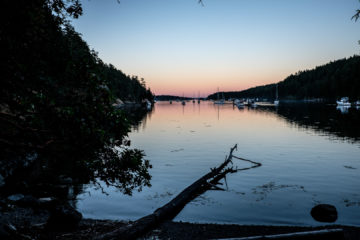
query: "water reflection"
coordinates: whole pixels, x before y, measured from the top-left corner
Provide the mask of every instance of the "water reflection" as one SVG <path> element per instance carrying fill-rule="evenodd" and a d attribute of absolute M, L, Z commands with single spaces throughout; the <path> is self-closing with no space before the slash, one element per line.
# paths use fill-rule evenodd
<path fill-rule="evenodd" d="M 340 111 L 342 114 L 346 114 L 350 112 L 349 111 L 350 106 L 337 106 L 336 109 Z"/>
<path fill-rule="evenodd" d="M 84 149 L 75 152 L 64 148 L 62 152 L 56 149 L 58 154 L 55 157 L 51 150 L 28 153 L 25 157 L 10 155 L 6 156 L 6 160 L 0 162 L 0 198 L 5 198 L 11 195 L 18 194 L 37 198 L 52 197 L 63 202 L 68 202 L 74 206 L 77 196 L 83 192 L 84 184 L 92 183 L 102 188 L 98 180 L 109 185 L 115 186 L 124 193 L 129 194 L 136 188 L 140 189 L 144 186 L 149 186 L 151 177 L 148 173 L 148 169 L 150 165 L 148 161 L 142 159 L 143 153 L 141 150 L 129 148 L 130 141 L 125 140 L 126 146 L 119 151 L 116 149 L 106 149 L 102 151 L 101 155 L 97 154 L 97 150 L 101 149 L 100 145 L 98 149 L 88 149 L 84 143 Z M 146 127 L 146 121 L 151 118 L 152 113 L 142 109 L 126 109 L 127 118 L 132 125 L 133 129 L 139 129 L 139 126 Z M 86 152 L 94 158 L 86 158 L 80 154 Z M 121 163 L 119 160 L 119 155 L 121 159 Z"/>
<path fill-rule="evenodd" d="M 337 110 L 335 105 L 313 104 L 294 104 L 275 106 L 259 106 L 255 108 L 246 107 L 239 109 L 231 104 L 215 105 L 211 102 L 203 102 L 199 105 L 189 103 L 184 106 L 179 102 L 157 102 L 151 117 L 147 116 L 143 121 L 147 125 L 131 133 L 130 137 L 134 146 L 144 150 L 153 167 L 150 172 L 152 176 L 152 187 L 144 189 L 141 193 L 135 193 L 131 198 L 120 194 L 111 188 L 105 188 L 109 195 L 105 197 L 101 192 L 91 187 L 87 190 L 91 195 L 79 195 L 78 207 L 85 217 L 113 219 L 126 219 L 133 220 L 145 216 L 168 201 L 211 168 L 218 165 L 223 160 L 229 149 L 234 143 L 238 143 L 239 150 L 235 155 L 263 163 L 262 167 L 254 170 L 231 175 L 227 180 L 228 192 L 209 191 L 185 207 L 175 220 L 183 221 L 251 224 L 273 224 L 316 225 L 310 214 L 311 207 L 319 203 L 329 203 L 335 205 L 339 212 L 339 224 L 356 224 L 360 216 L 360 196 L 358 192 L 360 185 L 358 176 L 360 168 L 358 144 L 349 144 L 349 141 L 338 141 L 338 139 L 348 139 L 357 143 L 360 135 L 358 126 L 359 118 L 359 111 L 351 107 L 348 114 L 343 114 Z M 244 167 L 241 163 L 234 162 L 239 168 Z"/>
<path fill-rule="evenodd" d="M 305 129 L 309 129 L 317 131 L 319 133 L 342 139 L 347 139 L 353 142 L 360 140 L 360 127 L 358 123 L 360 122 L 360 111 L 355 108 L 346 107 L 315 103 L 292 103 L 290 104 L 283 104 L 275 108 L 271 107 L 265 107 L 257 108 L 258 111 L 264 111 L 274 113 L 279 117 L 285 120 L 291 124 L 294 124 Z"/>

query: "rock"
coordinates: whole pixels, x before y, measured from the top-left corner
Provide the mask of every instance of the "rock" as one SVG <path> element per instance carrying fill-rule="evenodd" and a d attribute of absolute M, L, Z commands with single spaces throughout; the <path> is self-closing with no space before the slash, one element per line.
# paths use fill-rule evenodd
<path fill-rule="evenodd" d="M 7 199 L 10 201 L 14 202 L 18 201 L 23 198 L 24 198 L 24 195 L 22 194 L 13 194 L 15 195 L 10 195 Z"/>
<path fill-rule="evenodd" d="M 44 198 L 39 198 L 40 203 L 42 204 L 46 204 L 50 202 L 57 200 L 56 199 L 52 197 L 42 197 Z"/>
<path fill-rule="evenodd" d="M 331 223 L 336 221 L 338 216 L 336 208 L 332 205 L 326 204 L 320 204 L 312 208 L 311 212 L 311 216 L 317 221 L 322 222 L 326 222 Z"/>
<path fill-rule="evenodd" d="M 70 231 L 76 229 L 78 225 L 82 218 L 82 214 L 77 211 L 72 207 L 68 204 L 63 204 L 65 205 L 60 205 L 56 207 L 55 208 L 51 213 L 47 223 L 46 226 L 49 229 L 59 231 Z"/>

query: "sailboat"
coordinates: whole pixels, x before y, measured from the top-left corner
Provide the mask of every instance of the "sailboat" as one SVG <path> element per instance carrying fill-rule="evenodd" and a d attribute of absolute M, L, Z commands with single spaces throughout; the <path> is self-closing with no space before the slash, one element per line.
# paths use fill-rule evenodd
<path fill-rule="evenodd" d="M 219 89 L 218 87 L 217 95 L 217 99 L 218 100 L 214 101 L 214 104 L 224 104 L 225 102 L 224 98 L 224 94 L 222 92 L 222 99 L 219 99 Z"/>
<path fill-rule="evenodd" d="M 278 84 L 276 84 L 276 98 L 274 102 L 274 105 L 277 106 L 279 105 L 278 92 Z"/>
<path fill-rule="evenodd" d="M 186 104 L 184 97 L 184 95 L 183 93 L 183 98 L 181 104 L 184 105 Z"/>

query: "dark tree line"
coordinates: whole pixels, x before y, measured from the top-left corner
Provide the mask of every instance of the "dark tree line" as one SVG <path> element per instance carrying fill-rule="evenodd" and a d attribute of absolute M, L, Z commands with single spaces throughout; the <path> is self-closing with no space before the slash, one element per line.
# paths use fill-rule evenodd
<path fill-rule="evenodd" d="M 140 102 L 144 99 L 153 97 L 150 90 L 146 89 L 144 80 L 127 76 L 113 66 L 104 64 L 94 51 L 89 49 L 88 45 L 67 21 L 68 17 L 78 18 L 82 13 L 81 3 L 77 0 L 64 1 L 60 0 L 3 0 L 1 6 L 0 44 L 2 51 L 1 55 L 0 122 L 1 165 L 19 158 L 25 159 L 31 154 L 55 169 L 70 164 L 73 172 L 82 173 L 87 180 L 99 178 L 109 183 L 120 187 L 128 194 L 135 187 L 149 184 L 150 176 L 147 170 L 150 166 L 148 161 L 143 160 L 143 151 L 136 149 L 129 149 L 127 134 L 130 130 L 130 121 L 126 114 L 112 106 L 116 98 Z M 2 170 L 0 165 L 0 175 L 7 176 Z"/>
<path fill-rule="evenodd" d="M 351 101 L 354 101 L 360 99 L 360 56 L 354 56 L 347 59 L 338 60 L 316 68 L 311 70 L 300 71 L 287 77 L 287 78 L 278 83 L 278 91 L 280 99 L 297 100 L 320 98 L 332 101 L 343 96 L 349 96 Z M 242 91 L 230 92 L 225 92 L 224 94 L 226 98 L 266 98 L 270 100 L 275 98 L 276 90 L 276 84 L 267 84 L 269 85 L 259 86 Z M 209 96 L 210 99 L 215 99 L 217 95 L 216 93 Z"/>
<path fill-rule="evenodd" d="M 156 98 L 156 100 L 160 101 L 181 100 L 191 100 L 196 99 L 198 98 L 184 97 L 180 96 L 166 95 L 158 95 L 154 98 Z M 204 98 L 199 98 L 202 99 Z"/>
<path fill-rule="evenodd" d="M 130 76 L 132 77 L 126 75 L 121 71 L 117 69 L 111 64 L 108 65 L 103 63 L 101 75 L 104 79 L 108 79 L 108 83 L 111 91 L 113 95 L 122 100 L 136 101 L 138 102 L 144 99 L 153 100 L 154 97 L 150 89 L 146 89 L 146 84 L 143 78 L 139 79 L 138 76 Z"/>

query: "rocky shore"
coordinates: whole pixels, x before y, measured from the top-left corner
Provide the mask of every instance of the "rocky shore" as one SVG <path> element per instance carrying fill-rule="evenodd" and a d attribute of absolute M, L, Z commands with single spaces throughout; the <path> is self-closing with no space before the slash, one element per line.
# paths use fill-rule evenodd
<path fill-rule="evenodd" d="M 75 208 L 75 201 L 68 200 L 76 198 L 70 194 L 69 187 L 73 182 L 73 179 L 63 176 L 57 178 L 58 184 L 51 184 L 52 194 L 45 196 L 38 196 L 15 193 L 4 198 L 0 199 L 0 239 L 32 239 L 36 240 L 49 239 L 91 239 L 132 223 L 133 222 L 87 219 L 83 219 L 81 214 Z M 311 214 L 317 221 L 325 222 L 323 227 L 278 226 L 238 225 L 206 224 L 189 223 L 166 221 L 140 238 L 141 239 L 213 239 L 236 238 L 252 236 L 259 236 L 300 232 L 312 231 L 324 229 L 342 229 L 344 237 L 339 239 L 354 240 L 360 240 L 360 227 L 344 226 L 336 225 L 337 215 L 336 207 L 326 204 L 319 204 L 312 209 Z M 304 239 L 315 239 L 313 238 L 301 238 Z"/>
<path fill-rule="evenodd" d="M 83 219 L 73 228 L 69 228 L 69 223 L 64 220 L 57 222 L 57 226 L 49 225 L 50 212 L 44 209 L 36 209 L 10 206 L 7 210 L 3 208 L 0 217 L 0 239 L 91 239 L 102 234 L 110 231 L 117 227 L 123 226 L 132 222 L 103 220 Z M 162 224 L 139 239 L 212 239 L 233 238 L 279 234 L 297 232 L 312 231 L 322 229 L 332 229 L 341 228 L 344 232 L 344 239 L 349 240 L 356 240 L 360 239 L 360 227 L 330 225 L 319 227 L 280 226 L 239 225 L 205 224 L 199 224 L 167 221 Z"/>
<path fill-rule="evenodd" d="M 36 240 L 45 239 L 91 239 L 132 223 L 133 222 L 87 219 L 83 219 L 81 214 L 75 209 L 76 201 L 76 192 L 80 192 L 74 187 L 79 185 L 76 180 L 64 175 L 56 176 L 50 179 L 46 183 L 38 183 L 33 186 L 28 182 L 21 181 L 18 185 L 16 181 L 7 188 L 2 174 L 0 177 L 0 188 L 6 190 L 0 198 L 0 239 L 32 239 Z M 319 204 L 312 209 L 311 214 L 315 220 L 326 223 L 321 227 L 277 226 L 239 225 L 203 224 L 175 222 L 170 221 L 164 222 L 160 225 L 140 238 L 141 239 L 215 239 L 234 238 L 280 234 L 299 232 L 311 231 L 323 229 L 342 229 L 344 237 L 340 239 L 353 240 L 360 240 L 360 227 L 342 226 L 336 225 L 337 215 L 337 211 L 334 206 L 326 204 Z"/>
<path fill-rule="evenodd" d="M 81 214 L 76 209 L 76 199 L 77 193 L 81 192 L 81 184 L 78 179 L 63 175 L 49 175 L 45 180 L 37 182 L 33 178 L 25 179 L 19 178 L 26 173 L 28 168 L 24 167 L 22 171 L 14 171 L 10 162 L 15 166 L 20 165 L 15 161 L 7 161 L 7 165 L 3 164 L 0 176 L 0 187 L 1 191 L 0 200 L 0 239 L 32 239 L 36 240 L 49 239 L 92 239 L 133 223 L 132 222 L 88 219 L 83 219 Z M 213 239 L 236 238 L 252 236 L 259 236 L 311 231 L 326 229 L 342 229 L 343 239 L 350 240 L 360 240 L 360 227 L 342 226 L 336 225 L 338 214 L 335 206 L 327 204 L 319 204 L 311 210 L 311 216 L 316 220 L 325 224 L 321 227 L 273 226 L 205 224 L 175 222 L 169 221 L 164 222 L 144 235 L 139 239 Z M 36 157 L 29 157 L 20 162 L 26 165 L 34 164 Z M 36 171 L 29 171 L 36 177 Z"/>

